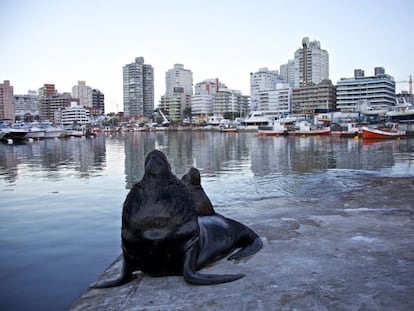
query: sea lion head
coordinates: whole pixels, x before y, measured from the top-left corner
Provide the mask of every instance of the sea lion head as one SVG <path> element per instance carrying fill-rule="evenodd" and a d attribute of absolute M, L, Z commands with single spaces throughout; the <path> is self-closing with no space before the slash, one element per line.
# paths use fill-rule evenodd
<path fill-rule="evenodd" d="M 172 174 L 171 172 L 171 168 L 167 158 L 164 153 L 158 150 L 154 150 L 150 152 L 146 155 L 145 162 L 145 171 L 144 175 L 148 177 L 155 177 L 160 178 L 168 176 Z"/>
<path fill-rule="evenodd" d="M 201 179 L 199 170 L 193 167 L 191 167 L 187 173 L 182 177 L 182 181 L 186 184 L 188 185 L 199 186 L 201 185 Z"/>

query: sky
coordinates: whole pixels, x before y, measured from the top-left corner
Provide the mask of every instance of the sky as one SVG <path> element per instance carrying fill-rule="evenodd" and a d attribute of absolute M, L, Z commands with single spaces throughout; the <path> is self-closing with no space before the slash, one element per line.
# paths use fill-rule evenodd
<path fill-rule="evenodd" d="M 27 94 L 28 90 L 37 90 L 47 83 L 54 84 L 59 93 L 71 92 L 73 86 L 82 81 L 105 94 L 105 112 L 123 111 L 122 82 L 122 68 L 140 56 L 154 68 L 155 106 L 165 92 L 165 73 L 177 63 L 192 71 L 194 85 L 204 79 L 217 78 L 229 88 L 239 90 L 246 95 L 250 95 L 250 73 L 266 66 L 270 70 L 278 70 L 281 65 L 294 58 L 294 51 L 301 47 L 302 37 L 309 37 L 311 41 L 318 40 L 329 54 L 330 78 L 335 85 L 341 78 L 352 78 L 354 69 L 364 69 L 366 75 L 373 75 L 375 67 L 384 67 L 387 73 L 395 78 L 397 91 L 408 89 L 409 74 L 414 74 L 414 0 L 349 0 L 345 1 L 327 0 L 211 0 L 207 1 L 191 0 L 70 0 L 0 0 L 0 82 L 10 80 L 15 95 Z"/>

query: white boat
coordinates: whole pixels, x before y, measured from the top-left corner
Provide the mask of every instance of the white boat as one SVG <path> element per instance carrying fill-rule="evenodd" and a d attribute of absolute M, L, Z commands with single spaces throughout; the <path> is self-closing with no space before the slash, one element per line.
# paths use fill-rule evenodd
<path fill-rule="evenodd" d="M 249 130 L 258 131 L 260 125 L 261 126 L 270 126 L 272 125 L 272 121 L 270 117 L 264 115 L 263 112 L 259 111 L 253 111 L 249 116 L 248 118 L 241 121 L 241 126 L 240 124 L 239 129 L 245 130 Z"/>
<path fill-rule="evenodd" d="M 12 124 L 6 125 L 8 124 L 3 124 L 4 128 L 5 136 L 4 134 L 3 139 L 22 140 L 24 140 L 25 139 L 28 132 L 27 128 L 26 128 L 19 123 L 14 123 L 16 124 Z"/>
<path fill-rule="evenodd" d="M 321 127 L 313 126 L 310 122 L 305 120 L 306 121 L 300 121 L 296 123 L 294 127 L 289 130 L 288 129 L 288 134 L 291 135 L 309 136 L 312 135 L 330 135 L 331 130 L 330 127 Z"/>
<path fill-rule="evenodd" d="M 356 122 L 348 122 L 344 123 L 335 123 L 330 126 L 332 136 L 343 137 L 352 137 L 350 138 L 359 137 L 361 134 L 361 129 L 358 127 Z"/>
<path fill-rule="evenodd" d="M 58 138 L 62 136 L 64 132 L 64 129 L 60 127 L 54 126 L 49 123 L 40 123 L 39 126 L 41 128 L 45 131 L 45 134 L 43 138 Z"/>
<path fill-rule="evenodd" d="M 275 120 L 272 125 L 264 126 L 259 126 L 258 129 L 258 134 L 261 136 L 278 136 L 287 135 L 288 133 L 286 125 L 286 123 L 276 120 Z"/>
<path fill-rule="evenodd" d="M 86 135 L 86 129 L 82 127 L 69 127 L 64 129 L 64 134 L 62 134 L 66 137 L 82 137 Z"/>
<path fill-rule="evenodd" d="M 38 139 L 43 138 L 44 138 L 45 134 L 45 130 L 37 126 L 27 126 L 28 134 L 27 132 L 26 138 Z"/>
<path fill-rule="evenodd" d="M 414 120 L 414 107 L 408 104 L 401 104 L 403 105 L 398 105 L 391 108 L 391 110 L 387 111 L 384 115 L 389 118 L 390 121 L 394 121 L 396 122 L 403 121 L 407 121 Z"/>

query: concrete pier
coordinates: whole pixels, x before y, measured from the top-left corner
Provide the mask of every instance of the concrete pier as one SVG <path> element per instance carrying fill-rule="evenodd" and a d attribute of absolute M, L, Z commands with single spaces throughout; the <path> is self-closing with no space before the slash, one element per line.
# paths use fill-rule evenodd
<path fill-rule="evenodd" d="M 372 177 L 360 181 L 360 189 L 348 191 L 344 190 L 322 196 L 297 199 L 284 198 L 260 201 L 240 207 L 236 213 L 232 210 L 218 210 L 222 214 L 240 221 L 254 229 L 263 239 L 264 247 L 260 252 L 244 261 L 233 263 L 224 259 L 200 272 L 206 273 L 245 273 L 245 278 L 234 282 L 210 286 L 197 286 L 186 284 L 181 276 L 154 278 L 138 273 L 136 279 L 124 286 L 108 289 L 90 289 L 73 304 L 71 311 L 86 310 L 290 310 L 414 310 L 414 178 L 388 178 Z M 100 278 L 112 278 L 119 274 L 121 264 L 119 258 L 103 274 Z"/>

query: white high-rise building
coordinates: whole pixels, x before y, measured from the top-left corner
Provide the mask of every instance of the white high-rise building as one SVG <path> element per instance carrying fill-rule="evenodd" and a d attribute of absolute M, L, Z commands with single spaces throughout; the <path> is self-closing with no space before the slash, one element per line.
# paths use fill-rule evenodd
<path fill-rule="evenodd" d="M 365 106 L 369 106 L 373 108 L 383 108 L 390 107 L 395 104 L 396 100 L 395 89 L 395 82 L 393 77 L 385 73 L 384 68 L 376 66 L 374 76 L 365 76 L 364 70 L 358 69 L 354 69 L 354 78 L 342 78 L 337 82 L 336 91 L 336 106 L 338 110 L 346 112 L 354 112 L 363 111 Z"/>
<path fill-rule="evenodd" d="M 197 83 L 194 88 L 194 94 L 197 95 L 213 95 L 219 91 L 219 89 L 228 88 L 224 84 L 219 81 L 219 79 L 206 79 L 201 82 Z"/>
<path fill-rule="evenodd" d="M 293 88 L 295 83 L 295 64 L 294 60 L 288 60 L 288 63 L 280 66 L 280 74 L 284 82 L 288 83 L 291 88 Z"/>
<path fill-rule="evenodd" d="M 264 90 L 259 92 L 259 99 L 258 110 L 264 112 L 268 115 L 278 115 L 290 113 L 291 109 L 290 103 L 291 103 L 292 90 L 287 83 L 282 83 L 284 84 L 279 84 L 277 88 L 273 90 Z"/>
<path fill-rule="evenodd" d="M 85 81 L 78 81 L 78 84 L 72 87 L 72 97 L 74 98 L 78 98 L 79 100 L 79 104 L 84 107 L 93 107 L 92 94 L 92 88 L 89 86 L 87 86 Z"/>
<path fill-rule="evenodd" d="M 259 92 L 267 90 L 273 90 L 277 88 L 277 84 L 283 82 L 282 78 L 279 74 L 277 70 L 272 71 L 267 68 L 260 68 L 258 72 L 250 73 L 250 106 L 251 104 L 250 110 L 254 111 L 258 109 L 259 99 Z"/>
<path fill-rule="evenodd" d="M 123 67 L 123 95 L 124 115 L 127 117 L 140 117 L 144 116 L 148 118 L 152 118 L 154 107 L 154 73 L 152 65 L 144 64 L 144 57 L 137 57 L 134 63 L 128 64 Z"/>
<path fill-rule="evenodd" d="M 329 80 L 329 56 L 327 51 L 322 49 L 319 41 L 309 41 L 308 37 L 302 38 L 302 48 L 297 49 L 294 54 L 294 64 L 295 68 L 294 79 L 294 88 L 297 88 L 301 86 L 308 86 L 314 84 L 314 85 L 318 84 L 324 80 Z"/>
<path fill-rule="evenodd" d="M 184 69 L 184 65 L 180 64 L 174 64 L 174 68 L 171 69 L 166 72 L 166 91 L 165 95 L 168 96 L 174 95 L 177 91 L 177 88 L 180 88 L 179 91 L 181 94 L 181 88 L 183 89 L 183 93 L 187 95 L 193 95 L 193 75 L 192 70 Z"/>

